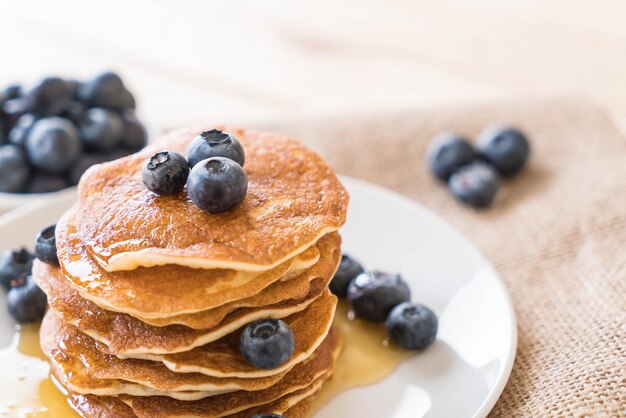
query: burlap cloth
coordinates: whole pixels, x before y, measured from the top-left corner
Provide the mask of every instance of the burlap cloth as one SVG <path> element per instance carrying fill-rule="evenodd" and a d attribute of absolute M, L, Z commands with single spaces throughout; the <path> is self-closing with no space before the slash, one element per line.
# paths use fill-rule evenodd
<path fill-rule="evenodd" d="M 409 196 L 447 219 L 475 242 L 495 266 L 508 287 L 517 314 L 519 338 L 517 356 L 510 380 L 491 414 L 498 417 L 591 416 L 626 416 L 626 139 L 618 132 L 605 112 L 583 99 L 524 101 L 462 108 L 406 111 L 384 114 L 291 121 L 262 126 L 299 137 L 321 152 L 338 172 L 371 181 Z M 487 211 L 475 211 L 457 203 L 445 188 L 431 177 L 424 162 L 425 147 L 435 134 L 450 129 L 472 137 L 493 121 L 516 124 L 530 135 L 533 153 L 528 168 L 515 178 L 505 182 L 499 202 Z"/>

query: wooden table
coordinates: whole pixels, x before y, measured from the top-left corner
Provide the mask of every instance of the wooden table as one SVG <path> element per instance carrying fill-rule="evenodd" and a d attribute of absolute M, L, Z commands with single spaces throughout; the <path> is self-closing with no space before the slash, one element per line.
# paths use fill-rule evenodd
<path fill-rule="evenodd" d="M 321 0 L 306 2 L 287 0 L 241 1 L 132 1 L 112 0 L 94 3 L 75 0 L 39 1 L 1 1 L 0 50 L 0 82 L 33 79 L 51 73 L 84 77 L 108 67 L 120 71 L 138 97 L 141 113 L 156 127 L 201 121 L 254 120 L 397 108 L 408 106 L 426 106 L 488 100 L 504 96 L 582 93 L 607 106 L 622 127 L 626 127 L 626 3 L 622 0 L 602 0 L 586 2 L 530 0 L 526 1 Z"/>

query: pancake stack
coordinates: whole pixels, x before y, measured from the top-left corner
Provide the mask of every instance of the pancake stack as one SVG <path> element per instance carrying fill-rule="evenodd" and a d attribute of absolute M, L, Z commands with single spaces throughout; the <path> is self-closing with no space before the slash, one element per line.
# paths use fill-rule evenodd
<path fill-rule="evenodd" d="M 56 237 L 59 267 L 37 262 L 32 276 L 48 296 L 50 308 L 41 326 L 41 346 L 51 362 L 51 374 L 72 405 L 84 417 L 249 417 L 261 413 L 276 413 L 295 418 L 309 415 L 316 394 L 332 373 L 339 349 L 339 337 L 332 324 L 337 300 L 327 288 L 340 260 L 340 237 L 336 231 L 344 224 L 349 196 L 333 172 L 321 158 L 295 140 L 271 134 L 228 129 L 245 146 L 248 193 L 241 205 L 226 213 L 208 214 L 193 204 L 185 191 L 175 196 L 157 196 L 146 189 L 141 180 L 141 170 L 149 157 L 165 149 L 185 155 L 198 130 L 181 130 L 137 154 L 112 162 L 92 167 L 80 181 L 78 202 L 57 222 Z M 288 361 L 274 369 L 258 369 L 246 362 L 239 351 L 239 334 L 248 323 L 265 318 L 283 319 L 290 327 L 295 337 L 295 351 Z"/>

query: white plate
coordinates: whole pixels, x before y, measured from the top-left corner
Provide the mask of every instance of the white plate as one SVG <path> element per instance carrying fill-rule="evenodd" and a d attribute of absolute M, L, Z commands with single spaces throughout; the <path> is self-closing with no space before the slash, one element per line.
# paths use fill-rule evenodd
<path fill-rule="evenodd" d="M 490 411 L 503 389 L 511 371 L 516 349 L 516 325 L 513 310 L 505 288 L 492 267 L 472 244 L 440 218 L 407 198 L 366 182 L 342 178 L 351 195 L 349 219 L 342 231 L 345 251 L 356 256 L 367 268 L 401 272 L 412 288 L 413 299 L 432 307 L 440 318 L 438 339 L 431 347 L 405 362 L 388 378 L 377 384 L 348 391 L 335 398 L 317 414 L 315 418 L 384 417 L 404 418 L 425 417 L 484 417 Z M 30 245 L 39 229 L 55 222 L 74 200 L 72 193 L 35 202 L 0 217 L 0 250 L 21 245 Z M 12 335 L 12 323 L 5 311 L 3 297 L 0 306 L 0 347 L 9 345 Z"/>

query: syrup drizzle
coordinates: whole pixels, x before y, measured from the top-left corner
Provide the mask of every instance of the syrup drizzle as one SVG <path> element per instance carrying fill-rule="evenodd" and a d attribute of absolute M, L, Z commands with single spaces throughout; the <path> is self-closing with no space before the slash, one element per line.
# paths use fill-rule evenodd
<path fill-rule="evenodd" d="M 0 363 L 3 369 L 0 381 L 0 393 L 11 396 L 0 398 L 0 418 L 17 417 L 33 418 L 78 417 L 77 413 L 70 407 L 65 396 L 57 387 L 49 377 L 49 364 L 39 345 L 39 325 L 16 326 L 16 331 L 12 344 L 8 347 L 0 351 Z M 342 334 L 342 350 L 332 377 L 323 387 L 316 401 L 317 406 L 321 407 L 342 392 L 350 389 L 375 383 L 382 380 L 391 374 L 401 362 L 410 357 L 411 353 L 387 343 L 384 326 L 380 324 L 374 324 L 352 318 L 346 303 L 340 301 L 335 318 L 335 324 Z"/>
<path fill-rule="evenodd" d="M 384 324 L 377 324 L 355 319 L 346 302 L 341 301 L 337 308 L 334 324 L 340 330 L 342 338 L 342 349 L 331 379 L 324 384 L 316 402 L 320 408 L 339 394 L 350 389 L 376 383 L 383 380 L 395 371 L 399 364 L 411 356 L 411 352 L 395 346 L 387 341 Z"/>
<path fill-rule="evenodd" d="M 0 398 L 0 417 L 49 418 L 68 417 L 79 417 L 69 406 L 66 398 L 57 388 L 49 377 L 49 364 L 40 347 L 39 340 L 39 325 L 24 325 L 16 327 L 16 331 L 11 345 L 0 351 L 0 363 L 2 367 L 2 376 L 0 380 L 0 393 L 4 394 Z"/>

